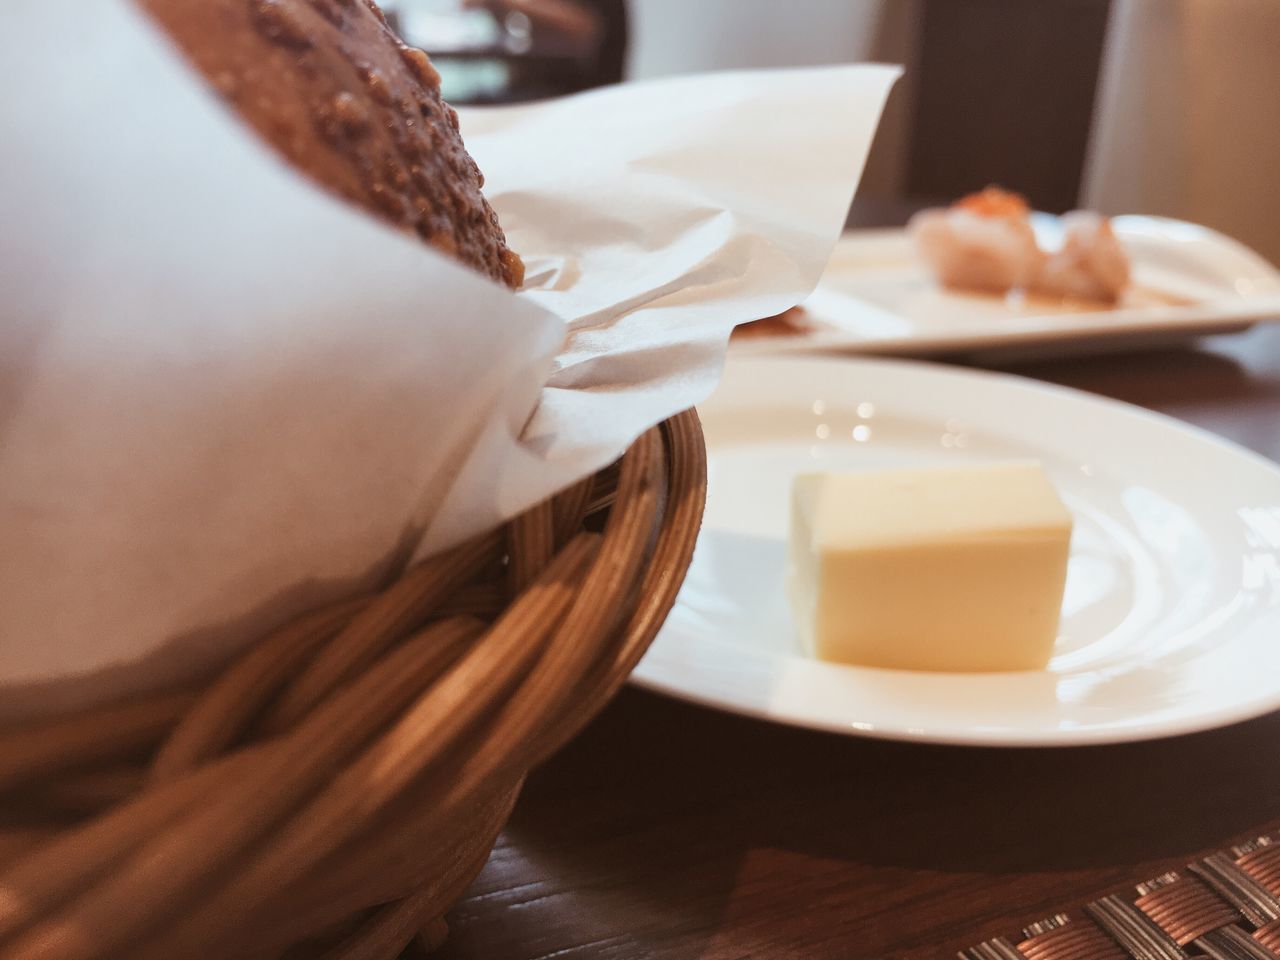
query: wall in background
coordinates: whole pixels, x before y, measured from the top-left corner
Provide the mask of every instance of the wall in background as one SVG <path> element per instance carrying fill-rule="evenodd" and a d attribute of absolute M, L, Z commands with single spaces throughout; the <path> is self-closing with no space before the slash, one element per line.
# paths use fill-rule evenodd
<path fill-rule="evenodd" d="M 1066 210 L 1077 203 L 1110 0 L 787 0 L 631 0 L 631 47 L 628 76 L 635 79 L 701 70 L 873 61 L 902 63 L 908 71 L 891 97 L 859 191 L 860 199 L 946 201 L 994 181 L 1024 192 L 1042 209 Z"/>
<path fill-rule="evenodd" d="M 882 0 L 638 0 L 630 0 L 631 26 L 630 76 L 637 79 L 689 72 L 746 67 L 778 67 L 854 62 L 871 59 Z"/>
<path fill-rule="evenodd" d="M 911 126 L 911 92 L 915 83 L 911 62 L 915 52 L 920 0 L 665 0 L 629 0 L 630 28 L 629 79 L 639 79 L 710 70 L 762 67 L 784 67 L 866 62 L 903 63 L 909 70 L 891 96 L 859 189 L 859 196 L 896 196 L 902 191 Z"/>
<path fill-rule="evenodd" d="M 1109 213 L 1153 213 L 1181 218 L 1220 229 L 1280 264 L 1280 0 L 1116 0 L 1106 54 L 1084 194 L 1087 203 Z"/>
<path fill-rule="evenodd" d="M 874 61 L 903 63 L 908 72 L 892 95 L 859 191 L 859 198 L 888 201 L 884 216 L 890 220 L 912 203 L 946 201 L 993 182 L 1021 191 L 1039 208 L 1058 212 L 1084 205 L 1115 213 L 1154 213 L 1178 217 L 1222 229 L 1280 263 L 1280 0 L 771 0 L 629 0 L 632 32 L 627 76 L 637 79 L 703 70 Z"/>

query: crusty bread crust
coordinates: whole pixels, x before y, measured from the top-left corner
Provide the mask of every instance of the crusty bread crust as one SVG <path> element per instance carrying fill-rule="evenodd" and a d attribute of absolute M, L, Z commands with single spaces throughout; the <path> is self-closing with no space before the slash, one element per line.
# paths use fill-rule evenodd
<path fill-rule="evenodd" d="M 496 215 L 481 194 L 483 177 L 462 143 L 455 112 L 440 99 L 439 76 L 423 52 L 406 46 L 390 31 L 376 6 L 368 0 L 139 0 L 225 100 L 295 167 L 324 186 L 405 231 L 411 231 L 485 275 L 514 288 L 521 284 L 524 265 L 508 247 Z"/>

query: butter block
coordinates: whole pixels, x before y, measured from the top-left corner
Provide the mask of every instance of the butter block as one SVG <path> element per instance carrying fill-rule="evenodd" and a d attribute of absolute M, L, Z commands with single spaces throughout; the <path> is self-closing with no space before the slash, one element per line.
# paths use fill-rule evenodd
<path fill-rule="evenodd" d="M 1072 519 L 1039 463 L 1021 461 L 930 469 L 803 474 L 793 484 L 789 592 L 802 638 L 811 655 L 829 661 L 901 669 L 966 672 L 1044 669 L 1056 638 L 1066 575 Z"/>

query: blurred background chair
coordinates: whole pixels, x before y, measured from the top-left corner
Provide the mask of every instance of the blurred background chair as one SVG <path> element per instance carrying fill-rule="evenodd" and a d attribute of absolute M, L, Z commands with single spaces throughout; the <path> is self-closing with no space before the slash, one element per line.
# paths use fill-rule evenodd
<path fill-rule="evenodd" d="M 407 41 L 428 51 L 441 74 L 444 99 L 455 104 L 512 103 L 563 95 L 622 80 L 629 41 L 627 0 L 380 0 L 390 23 Z"/>

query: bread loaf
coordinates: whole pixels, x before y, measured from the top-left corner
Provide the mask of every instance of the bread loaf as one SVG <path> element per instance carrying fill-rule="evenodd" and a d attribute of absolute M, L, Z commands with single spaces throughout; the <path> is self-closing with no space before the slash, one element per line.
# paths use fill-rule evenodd
<path fill-rule="evenodd" d="M 425 53 L 400 42 L 371 0 L 138 0 L 218 92 L 289 163 L 325 187 L 497 281 L 514 288 L 521 284 L 524 264 L 508 247 L 497 217 L 481 193 L 483 177 L 462 143 L 456 113 L 440 99 L 439 76 Z"/>

